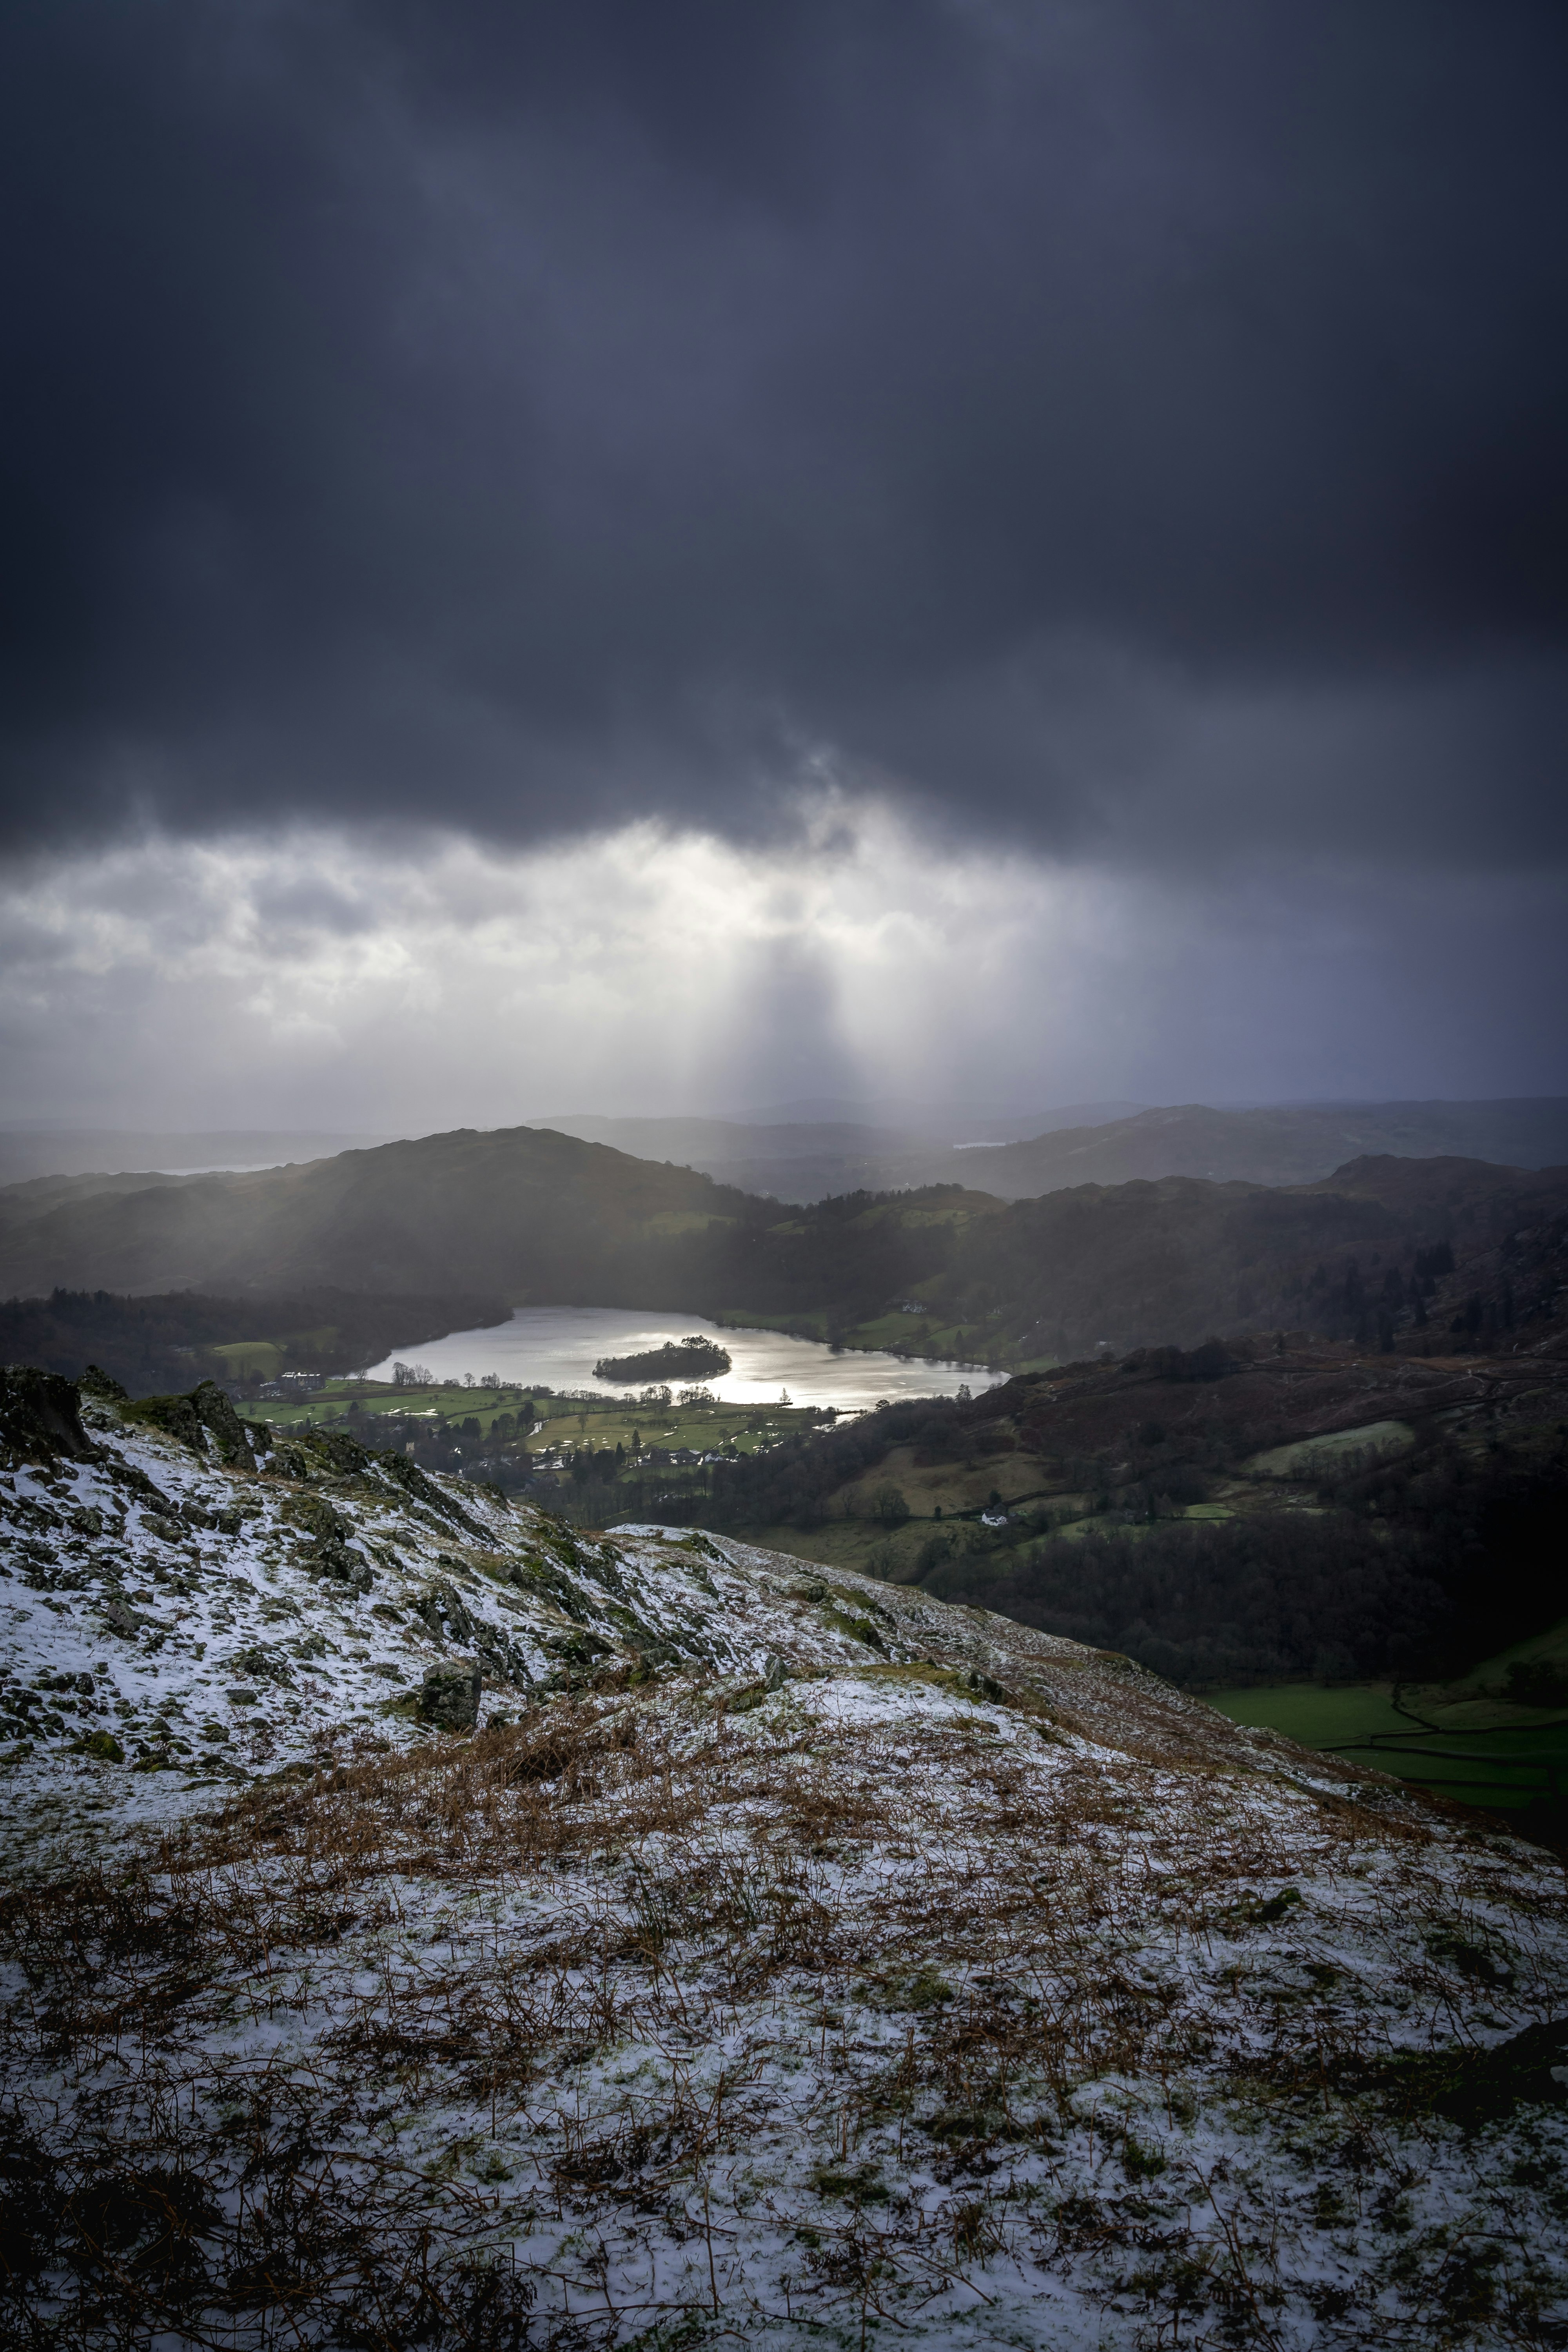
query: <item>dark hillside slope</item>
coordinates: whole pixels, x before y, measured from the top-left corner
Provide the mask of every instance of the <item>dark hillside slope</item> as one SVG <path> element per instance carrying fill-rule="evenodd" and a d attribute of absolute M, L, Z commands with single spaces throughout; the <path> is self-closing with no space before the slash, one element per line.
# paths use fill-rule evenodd
<path fill-rule="evenodd" d="M 973 1228 L 941 1282 L 923 1287 L 935 1311 L 984 1316 L 1022 1358 L 1074 1358 L 1153 1343 L 1192 1346 L 1209 1333 L 1298 1327 L 1363 1341 L 1423 1327 L 1426 1306 L 1469 1263 L 1500 1324 L 1549 1311 L 1568 1204 L 1568 1170 L 1513 1171 L 1475 1160 L 1376 1159 L 1359 1160 L 1311 1187 L 1279 1188 L 1210 1183 L 1185 1178 L 1074 1189 L 1016 1203 Z"/>
<path fill-rule="evenodd" d="M 126 1190 L 121 1180 L 57 1180 L 0 1196 L 0 1291 L 38 1296 L 59 1288 L 145 1294 L 189 1286 L 221 1294 L 337 1288 L 403 1297 L 480 1291 L 510 1300 L 720 1309 L 739 1305 L 764 1319 L 826 1311 L 830 1324 L 876 1313 L 890 1296 L 949 1265 L 972 1223 L 1000 1212 L 1001 1203 L 954 1185 L 889 1199 L 850 1194 L 800 1213 L 724 1187 L 696 1172 L 540 1129 L 455 1133 L 392 1144 L 297 1168 L 168 1181 Z"/>
<path fill-rule="evenodd" d="M 187 1287 L 226 1297 L 334 1289 L 403 1297 L 481 1293 L 508 1300 L 681 1308 L 794 1326 L 856 1343 L 1014 1364 L 1157 1344 L 1192 1345 L 1212 1332 L 1296 1328 L 1374 1346 L 1470 1321 L 1463 1337 L 1487 1340 L 1549 1316 L 1568 1254 L 1568 1171 L 1525 1171 L 1473 1160 L 1363 1159 L 1311 1187 L 1274 1188 L 1180 1178 L 1078 1188 L 1009 1205 L 955 1185 L 891 1195 L 851 1194 L 797 1210 L 720 1186 L 705 1176 L 551 1132 L 523 1129 L 431 1136 L 292 1168 L 124 1188 L 60 1181 L 0 1202 L 0 1294 L 95 1290 L 146 1295 Z"/>
<path fill-rule="evenodd" d="M 744 1199 L 694 1173 L 551 1133 L 521 1129 L 483 1133 L 461 1130 L 294 1167 L 58 1198 L 39 1217 L 0 1226 L 0 1291 L 44 1293 L 58 1286 L 143 1293 L 192 1286 L 214 1291 L 309 1289 L 322 1285 L 401 1294 L 498 1290 L 511 1298 L 640 1299 L 661 1238 L 743 1211 Z"/>
<path fill-rule="evenodd" d="M 138 1397 L 211 1379 L 229 1387 L 283 1370 L 327 1373 L 353 1371 L 396 1349 L 414 1348 L 453 1329 L 498 1324 L 507 1319 L 510 1308 L 494 1296 L 426 1294 L 411 1299 L 326 1288 L 281 1297 L 211 1297 L 194 1291 L 127 1297 L 104 1292 L 55 1290 L 46 1297 L 0 1301 L 0 1363 L 24 1362 L 75 1381 L 92 1364 Z M 256 1355 L 236 1359 L 233 1343 L 270 1345 L 274 1360 L 255 1370 Z"/>
<path fill-rule="evenodd" d="M 851 1564 L 1062 1635 L 1124 1652 L 1188 1685 L 1286 1675 L 1456 1675 L 1562 1621 L 1568 1581 L 1568 1333 L 1506 1356 L 1419 1360 L 1295 1337 L 1136 1350 L 1121 1360 L 1018 1377 L 972 1400 L 901 1402 L 827 1433 L 800 1433 L 773 1452 L 719 1467 L 691 1509 L 718 1528 L 803 1531 L 805 1550 L 832 1567 Z M 1000 1515 L 974 1507 L 988 1489 L 1010 1498 Z M 902 1508 L 868 1526 L 891 1489 Z"/>

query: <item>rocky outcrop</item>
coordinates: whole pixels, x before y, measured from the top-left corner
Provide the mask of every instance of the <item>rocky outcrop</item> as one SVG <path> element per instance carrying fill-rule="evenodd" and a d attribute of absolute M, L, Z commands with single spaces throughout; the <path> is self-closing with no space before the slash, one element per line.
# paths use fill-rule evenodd
<path fill-rule="evenodd" d="M 13 1462 L 88 1459 L 93 1449 L 80 1421 L 80 1393 L 76 1384 L 59 1376 L 24 1366 L 12 1365 L 0 1370 L 0 1446 Z"/>
<path fill-rule="evenodd" d="M 165 1431 L 200 1455 L 212 1450 L 224 1464 L 253 1467 L 255 1459 L 250 1431 L 239 1416 L 226 1392 L 212 1381 L 205 1381 L 189 1393 L 145 1397 L 123 1407 L 126 1417 Z"/>
<path fill-rule="evenodd" d="M 441 1729 L 456 1733 L 472 1729 L 478 1719 L 483 1675 L 478 1662 L 453 1661 L 427 1667 L 418 1700 L 419 1719 Z"/>

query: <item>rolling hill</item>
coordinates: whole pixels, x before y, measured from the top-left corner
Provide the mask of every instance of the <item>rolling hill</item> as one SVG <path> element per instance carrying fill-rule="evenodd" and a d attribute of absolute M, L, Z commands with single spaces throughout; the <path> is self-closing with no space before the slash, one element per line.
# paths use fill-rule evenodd
<path fill-rule="evenodd" d="M 522 1129 L 485 1132 L 461 1130 L 259 1172 L 158 1180 L 46 1180 L 0 1194 L 0 1292 L 40 1293 L 60 1286 L 137 1293 L 195 1287 L 213 1292 L 305 1290 L 323 1286 L 399 1294 L 461 1291 L 586 1301 L 637 1297 L 643 1253 L 687 1229 L 742 1213 L 743 1200 L 699 1175 L 545 1131 Z"/>
<path fill-rule="evenodd" d="M 504 1300 L 660 1307 L 798 1329 L 853 1344 L 1016 1364 L 1200 1340 L 1209 1333 L 1298 1327 L 1334 1338 L 1409 1337 L 1478 1298 L 1472 1339 L 1553 1317 L 1564 1274 L 1568 1171 L 1513 1170 L 1475 1160 L 1362 1158 L 1313 1185 L 1282 1187 L 1177 1177 L 1064 1189 L 1010 1204 L 955 1184 L 887 1196 L 854 1195 L 796 1209 L 721 1186 L 701 1174 L 527 1128 L 426 1138 L 279 1171 L 177 1180 L 47 1180 L 0 1194 L 0 1292 L 95 1291 L 150 1295 L 191 1288 L 232 1298 L 320 1289 L 410 1297 L 481 1294 Z"/>

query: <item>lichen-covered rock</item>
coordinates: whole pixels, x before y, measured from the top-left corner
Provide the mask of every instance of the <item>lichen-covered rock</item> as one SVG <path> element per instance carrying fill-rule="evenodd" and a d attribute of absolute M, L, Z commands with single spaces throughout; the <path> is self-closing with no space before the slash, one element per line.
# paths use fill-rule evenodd
<path fill-rule="evenodd" d="M 450 1641 L 459 1644 L 471 1643 L 475 1634 L 475 1620 L 449 1580 L 440 1579 L 433 1582 L 413 1602 L 416 1613 L 435 1639 Z"/>
<path fill-rule="evenodd" d="M 203 1425 L 215 1441 L 219 1458 L 226 1464 L 249 1468 L 254 1466 L 254 1456 L 247 1423 L 240 1417 L 227 1393 L 211 1380 L 201 1382 L 191 1396 Z"/>
<path fill-rule="evenodd" d="M 258 1677 L 280 1684 L 288 1684 L 292 1678 L 288 1660 L 277 1650 L 261 1643 L 253 1643 L 229 1656 L 226 1663 L 230 1672 L 248 1677 Z"/>
<path fill-rule="evenodd" d="M 418 1699 L 419 1718 L 439 1728 L 456 1731 L 472 1728 L 478 1718 L 482 1680 L 481 1667 L 477 1661 L 443 1662 L 426 1669 Z"/>
<path fill-rule="evenodd" d="M 246 1423 L 239 1417 L 229 1397 L 215 1381 L 204 1381 L 189 1393 L 149 1396 L 125 1404 L 120 1409 L 126 1417 L 165 1431 L 199 1455 L 206 1455 L 209 1433 L 218 1459 L 230 1466 L 254 1468 L 254 1455 Z"/>
<path fill-rule="evenodd" d="M 190 1394 L 157 1394 L 136 1399 L 121 1408 L 123 1417 L 163 1431 L 199 1455 L 205 1455 L 205 1450 L 202 1422 Z"/>
<path fill-rule="evenodd" d="M 96 1760 L 119 1764 L 124 1761 L 124 1750 L 119 1740 L 110 1732 L 100 1729 L 89 1734 L 76 1744 L 77 1752 L 91 1757 Z"/>
<path fill-rule="evenodd" d="M 321 1496 L 310 1493 L 290 1497 L 284 1508 L 283 1517 L 311 1538 L 312 1549 L 302 1562 L 310 1573 L 346 1585 L 358 1594 L 370 1591 L 375 1577 L 368 1563 L 349 1540 L 354 1531 L 350 1522 Z"/>
<path fill-rule="evenodd" d="M 403 1489 L 405 1495 L 481 1542 L 486 1540 L 486 1530 L 454 1496 L 442 1491 L 416 1465 L 401 1454 L 391 1453 L 375 1456 L 378 1473 Z"/>

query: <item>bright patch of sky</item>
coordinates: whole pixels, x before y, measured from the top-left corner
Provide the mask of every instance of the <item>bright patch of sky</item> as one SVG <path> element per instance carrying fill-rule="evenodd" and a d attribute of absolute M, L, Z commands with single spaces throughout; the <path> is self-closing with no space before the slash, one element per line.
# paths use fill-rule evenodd
<path fill-rule="evenodd" d="M 1358 878 L 1296 857 L 1181 877 L 1066 862 L 932 835 L 881 803 L 822 792 L 784 842 L 734 842 L 649 822 L 528 852 L 502 852 L 460 835 L 313 832 L 188 841 L 153 835 L 89 853 L 41 853 L 14 866 L 0 899 L 0 1085 L 15 1116 L 218 1126 L 293 1121 L 402 1131 L 509 1124 L 551 1106 L 631 1112 L 714 1108 L 812 1094 L 1008 1099 L 1033 1106 L 1117 1095 L 1145 1101 L 1494 1095 L 1552 1090 L 1536 1040 L 1506 1020 L 1510 1003 L 1549 1001 L 1555 883 L 1382 871 Z"/>

